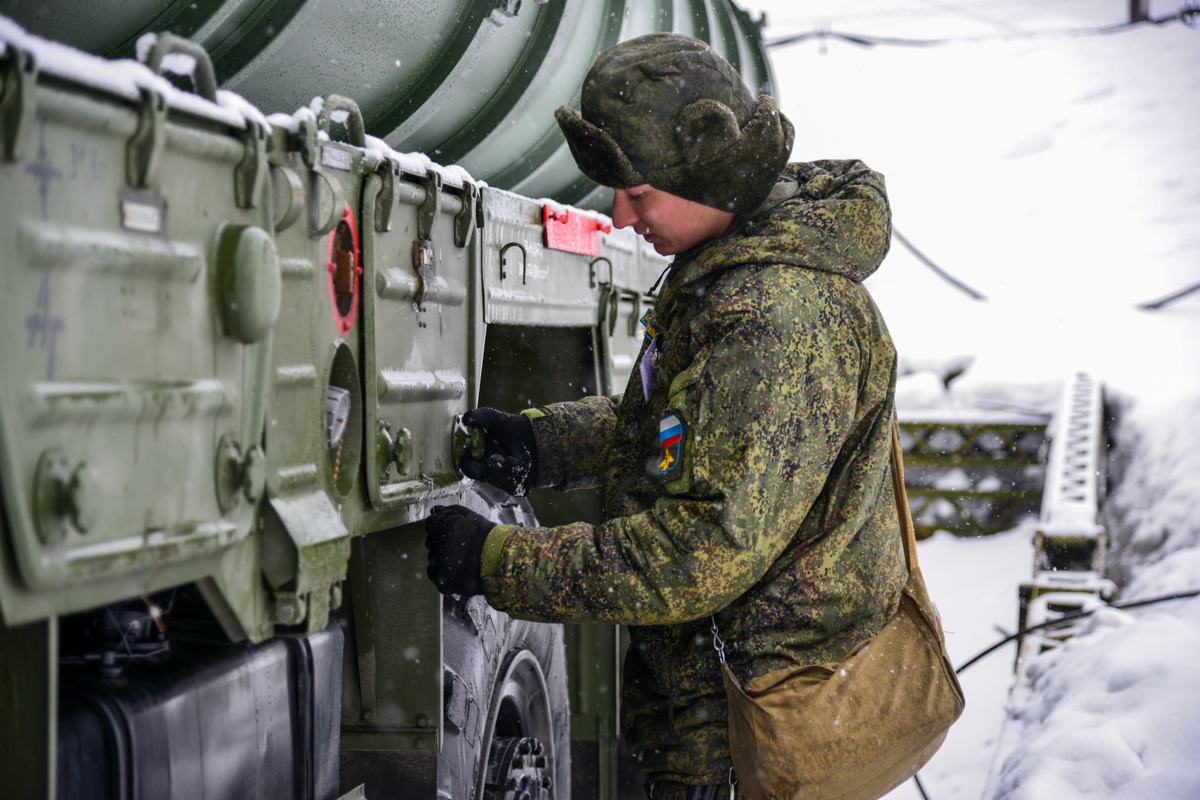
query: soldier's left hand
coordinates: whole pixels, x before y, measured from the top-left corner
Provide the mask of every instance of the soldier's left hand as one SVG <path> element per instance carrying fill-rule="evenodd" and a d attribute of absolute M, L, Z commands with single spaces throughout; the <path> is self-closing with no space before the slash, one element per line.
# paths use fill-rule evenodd
<path fill-rule="evenodd" d="M 482 593 L 481 576 L 482 556 L 484 544 L 495 523 L 463 506 L 434 506 L 426 521 L 428 558 L 427 574 L 442 594 L 473 595 Z"/>

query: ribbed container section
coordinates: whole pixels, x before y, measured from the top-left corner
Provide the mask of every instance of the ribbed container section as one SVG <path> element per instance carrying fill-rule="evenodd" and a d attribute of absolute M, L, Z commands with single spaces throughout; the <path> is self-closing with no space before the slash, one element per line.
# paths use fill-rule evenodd
<path fill-rule="evenodd" d="M 578 173 L 552 112 L 563 102 L 578 108 L 582 79 L 598 54 L 621 41 L 655 31 L 678 31 L 705 40 L 734 65 L 756 93 L 774 94 L 774 79 L 757 22 L 730 0 L 372 0 L 78 0 L 56 3 L 31 0 L 0 0 L 0 12 L 33 33 L 109 58 L 136 57 L 138 39 L 148 32 L 169 31 L 199 42 L 211 55 L 220 86 L 238 92 L 265 112 L 292 111 L 319 95 L 338 94 L 353 98 L 361 108 L 367 131 L 401 151 L 422 151 L 441 164 L 457 163 L 488 184 L 523 194 L 591 208 L 607 207 L 610 197 Z"/>

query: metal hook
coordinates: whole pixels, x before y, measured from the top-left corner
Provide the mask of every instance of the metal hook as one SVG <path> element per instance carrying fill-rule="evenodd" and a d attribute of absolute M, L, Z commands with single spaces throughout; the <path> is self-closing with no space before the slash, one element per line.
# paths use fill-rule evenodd
<path fill-rule="evenodd" d="M 589 262 L 589 288 L 595 288 L 597 284 L 597 271 L 596 264 L 602 261 L 608 264 L 609 268 L 609 283 L 613 283 L 613 266 L 610 260 L 605 257 L 598 257 Z"/>
<path fill-rule="evenodd" d="M 526 283 L 527 259 L 527 254 L 523 245 L 516 242 L 510 242 L 500 249 L 500 276 L 501 280 L 505 280 L 507 276 L 505 269 L 506 260 L 505 253 L 509 248 L 516 247 L 522 252 L 522 284 Z"/>
<path fill-rule="evenodd" d="M 714 615 L 710 615 L 711 629 L 713 637 L 713 645 L 716 652 L 721 663 L 724 664 L 726 660 L 725 655 L 725 646 L 723 640 L 720 638 Z"/>

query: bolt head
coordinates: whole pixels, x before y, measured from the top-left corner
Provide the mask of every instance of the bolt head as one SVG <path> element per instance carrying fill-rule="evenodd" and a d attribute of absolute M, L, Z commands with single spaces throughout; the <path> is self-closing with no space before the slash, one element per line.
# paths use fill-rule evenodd
<path fill-rule="evenodd" d="M 73 470 L 67 490 L 67 503 L 74 525 L 82 532 L 86 532 L 95 525 L 101 503 L 101 493 L 96 473 L 86 462 L 82 462 Z"/>

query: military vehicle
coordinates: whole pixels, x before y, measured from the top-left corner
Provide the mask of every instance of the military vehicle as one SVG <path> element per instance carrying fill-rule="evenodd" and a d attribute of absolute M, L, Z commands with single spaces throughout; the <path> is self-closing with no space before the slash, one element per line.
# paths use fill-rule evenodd
<path fill-rule="evenodd" d="M 727 0 L 529 0 L 355 4 L 305 0 L 101 0 L 55 3 L 0 0 L 0 663 L 0 764 L 4 797 L 612 799 L 626 771 L 618 770 L 620 633 L 613 625 L 539 625 L 510 619 L 477 598 L 442 598 L 426 578 L 423 520 L 433 503 L 465 502 L 498 520 L 549 524 L 599 517 L 596 494 L 537 491 L 529 503 L 468 482 L 455 470 L 459 453 L 475 444 L 457 419 L 472 406 L 520 407 L 623 390 L 643 337 L 638 323 L 665 262 L 629 231 L 611 230 L 603 192 L 579 176 L 551 115 L 560 102 L 578 106 L 580 82 L 595 56 L 618 41 L 655 30 L 681 30 L 712 42 L 760 92 L 771 92 L 771 73 L 756 22 Z"/>

